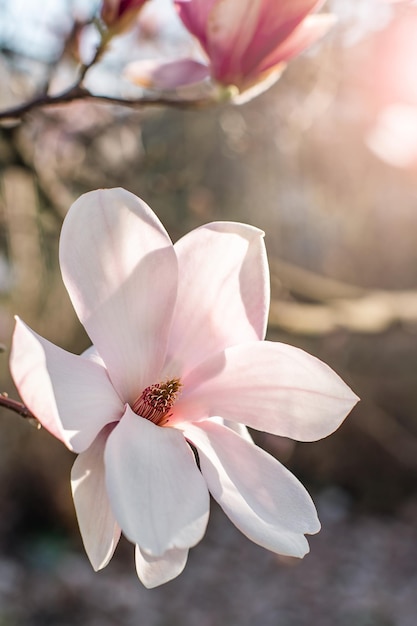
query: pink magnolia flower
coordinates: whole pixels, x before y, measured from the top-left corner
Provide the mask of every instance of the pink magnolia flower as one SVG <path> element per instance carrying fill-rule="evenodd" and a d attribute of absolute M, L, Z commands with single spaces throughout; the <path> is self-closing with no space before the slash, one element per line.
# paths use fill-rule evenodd
<path fill-rule="evenodd" d="M 325 34 L 334 22 L 333 16 L 328 14 L 311 15 L 323 4 L 322 0 L 175 0 L 177 11 L 187 29 L 198 39 L 208 59 L 208 66 L 188 58 L 168 63 L 141 61 L 130 64 L 126 71 L 127 78 L 142 85 L 165 89 L 191 84 L 209 77 L 215 82 L 227 87 L 233 87 L 240 93 L 251 90 L 251 97 L 266 89 L 279 78 L 287 62 Z"/>
<path fill-rule="evenodd" d="M 243 423 L 259 430 L 306 441 L 322 438 L 337 428 L 358 398 L 328 366 L 299 349 L 284 344 L 264 341 L 269 304 L 268 269 L 262 231 L 240 223 L 213 223 L 197 228 L 173 245 L 157 217 L 145 203 L 124 189 L 89 192 L 74 203 L 65 219 L 60 240 L 60 261 L 63 279 L 77 313 L 94 345 L 81 356 L 74 355 L 46 341 L 17 319 L 11 358 L 11 373 L 25 403 L 49 431 L 79 455 L 74 462 L 71 479 L 76 512 L 86 551 L 95 570 L 105 567 L 112 555 L 122 531 L 136 546 L 136 566 L 139 577 L 148 588 L 175 578 L 185 566 L 189 549 L 202 539 L 209 518 L 209 491 L 237 527 L 254 542 L 277 553 L 302 557 L 309 549 L 304 533 L 317 533 L 320 526 L 312 500 L 298 480 L 276 460 L 254 444 Z"/>

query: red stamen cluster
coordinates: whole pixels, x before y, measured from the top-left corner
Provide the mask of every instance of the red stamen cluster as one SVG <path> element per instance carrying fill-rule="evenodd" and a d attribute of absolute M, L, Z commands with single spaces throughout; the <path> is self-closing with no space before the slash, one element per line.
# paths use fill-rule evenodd
<path fill-rule="evenodd" d="M 158 383 L 147 387 L 137 399 L 131 409 L 138 415 L 152 422 L 157 425 L 162 426 L 168 422 L 171 415 L 170 411 L 174 404 L 181 390 L 181 384 L 179 379 L 172 379 L 162 383 Z"/>

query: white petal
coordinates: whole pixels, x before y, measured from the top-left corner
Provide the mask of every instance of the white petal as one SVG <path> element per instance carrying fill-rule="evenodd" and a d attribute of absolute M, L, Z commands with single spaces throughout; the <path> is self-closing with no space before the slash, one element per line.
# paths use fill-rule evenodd
<path fill-rule="evenodd" d="M 240 345 L 230 348 L 203 363 L 183 379 L 183 393 L 174 406 L 171 425 L 186 420 L 192 421 L 218 415 L 226 419 L 242 423 L 255 429 L 303 441 L 311 441 L 327 436 L 337 428 L 359 399 L 334 371 L 324 363 L 300 349 L 280 343 L 263 341 Z"/>
<path fill-rule="evenodd" d="M 256 543 L 268 549 L 283 555 L 302 557 L 308 552 L 308 544 L 303 534 L 319 532 L 320 526 L 314 505 L 308 493 L 298 480 L 275 459 L 264 451 L 226 427 L 210 421 L 205 421 L 194 425 L 188 424 L 184 429 L 185 435 L 198 448 L 201 470 L 211 493 L 237 528 Z"/>
<path fill-rule="evenodd" d="M 175 549 L 169 550 L 159 557 L 152 557 L 141 550 L 139 546 L 136 546 L 135 553 L 137 575 L 146 588 L 153 588 L 163 584 L 177 577 L 183 570 L 186 564 L 188 556 L 188 549 Z"/>
<path fill-rule="evenodd" d="M 243 438 L 252 443 L 254 443 L 252 437 L 249 432 L 246 426 L 243 424 L 224 419 L 220 417 L 215 417 L 211 418 L 212 422 L 218 423 L 229 428 L 235 432 Z"/>
<path fill-rule="evenodd" d="M 107 487 L 113 511 L 125 535 L 150 555 L 160 557 L 168 550 L 176 548 L 184 549 L 195 545 L 204 535 L 209 513 L 209 498 L 207 488 L 195 461 L 194 456 L 182 433 L 175 429 L 160 427 L 137 415 L 127 406 L 125 415 L 109 437 L 105 453 L 106 477 Z"/>
<path fill-rule="evenodd" d="M 175 244 L 179 267 L 178 297 L 173 319 L 168 352 L 174 362 L 181 358 L 181 371 L 184 373 L 209 356 L 231 345 L 264 338 L 269 308 L 269 273 L 263 236 L 263 232 L 256 228 L 242 224 L 225 222 L 209 224 L 192 231 Z"/>
<path fill-rule="evenodd" d="M 71 484 L 74 502 L 79 526 L 85 549 L 92 565 L 96 571 L 106 566 L 111 559 L 120 537 L 121 531 L 112 512 L 105 485 L 104 447 L 112 427 L 106 427 L 98 436 L 92 445 L 76 459 L 71 472 Z"/>
<path fill-rule="evenodd" d="M 10 360 L 11 374 L 25 404 L 45 428 L 62 441 L 72 450 L 80 452 L 89 447 L 105 424 L 118 420 L 123 413 L 124 406 L 109 379 L 105 368 L 89 359 L 69 353 L 36 334 L 17 317 Z"/>
<path fill-rule="evenodd" d="M 94 362 L 102 366 L 102 367 L 106 367 L 105 366 L 104 362 L 98 353 L 97 349 L 92 345 L 81 354 L 82 357 Z"/>
<path fill-rule="evenodd" d="M 167 340 L 177 289 L 177 263 L 174 250 L 166 231 L 150 208 L 136 196 L 122 189 L 111 189 L 86 193 L 73 204 L 64 222 L 60 242 L 60 263 L 64 281 L 80 320 L 105 363 L 111 379 L 124 401 L 133 402 L 145 387 L 154 382 L 164 360 Z"/>

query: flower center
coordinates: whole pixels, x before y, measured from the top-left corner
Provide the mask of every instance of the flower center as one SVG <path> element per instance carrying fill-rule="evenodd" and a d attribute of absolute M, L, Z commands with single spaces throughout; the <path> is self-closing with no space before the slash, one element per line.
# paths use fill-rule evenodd
<path fill-rule="evenodd" d="M 182 385 L 179 379 L 175 378 L 162 383 L 158 383 L 147 387 L 133 404 L 132 409 L 137 415 L 147 419 L 157 425 L 164 426 L 169 420 L 172 414 L 170 412 L 181 390 Z"/>

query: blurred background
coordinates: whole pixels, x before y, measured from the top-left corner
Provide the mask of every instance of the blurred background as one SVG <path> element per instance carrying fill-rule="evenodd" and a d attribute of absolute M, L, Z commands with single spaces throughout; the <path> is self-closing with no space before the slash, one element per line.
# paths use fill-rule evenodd
<path fill-rule="evenodd" d="M 265 229 L 273 295 L 268 338 L 299 346 L 330 364 L 362 399 L 342 427 L 327 440 L 302 444 L 254 432 L 255 440 L 289 467 L 312 492 L 324 528 L 310 540 L 311 553 L 302 561 L 278 557 L 252 544 L 236 530 L 214 503 L 206 537 L 191 553 L 185 572 L 176 580 L 149 592 L 135 576 L 132 546 L 122 540 L 111 563 L 101 573 L 94 573 L 82 548 L 69 489 L 69 474 L 74 456 L 48 434 L 7 410 L 0 411 L 0 626 L 94 625 L 203 626 L 262 624 L 268 626 L 415 626 L 417 619 L 417 8 L 411 3 L 390 3 L 377 0 L 334 0 L 325 6 L 339 17 L 332 34 L 293 62 L 272 90 L 243 106 L 221 105 L 201 112 L 163 107 L 135 110 L 87 101 L 33 111 L 18 122 L 0 124 L 0 343 L 0 390 L 17 399 L 7 368 L 14 313 L 51 341 L 79 354 L 89 343 L 74 314 L 61 281 L 56 248 L 65 211 L 82 192 L 100 187 L 122 186 L 142 197 L 160 217 L 174 241 L 193 227 L 212 220 L 241 220 Z M 30 0 L 0 0 L 0 111 L 26 101 L 48 88 L 53 94 L 73 84 L 79 60 L 89 61 L 96 42 L 93 27 L 80 28 L 97 10 L 99 2 L 44 0 L 41 8 Z M 87 86 L 95 92 L 132 98 L 141 94 L 122 77 L 123 65 L 136 58 L 187 54 L 196 48 L 179 24 L 168 0 L 151 0 L 130 32 L 116 40 L 110 51 L 87 76 Z"/>

